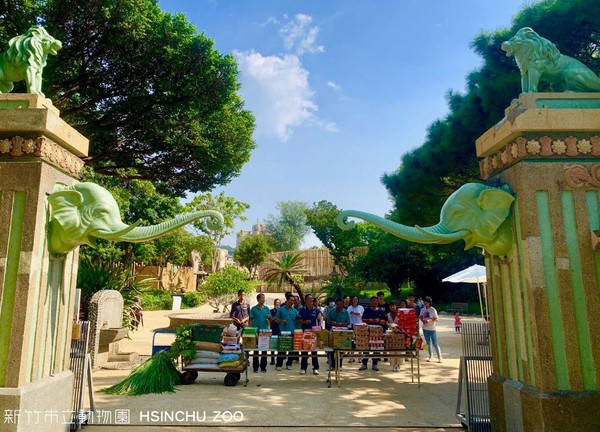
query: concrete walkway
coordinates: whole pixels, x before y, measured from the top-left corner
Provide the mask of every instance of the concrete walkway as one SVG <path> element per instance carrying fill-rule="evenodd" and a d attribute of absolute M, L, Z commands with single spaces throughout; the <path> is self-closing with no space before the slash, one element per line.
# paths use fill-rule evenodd
<path fill-rule="evenodd" d="M 459 359 L 461 352 L 461 336 L 453 331 L 453 318 L 442 317 L 438 325 L 438 337 L 444 358 L 444 363 L 426 362 L 427 353 L 422 351 L 421 372 L 422 388 L 410 380 L 410 364 L 403 365 L 400 372 L 392 372 L 389 364 L 380 362 L 380 371 L 358 371 L 359 363 L 344 363 L 341 387 L 326 385 L 327 365 L 324 359 L 320 359 L 320 376 L 311 375 L 310 366 L 307 375 L 300 375 L 297 363 L 289 370 L 276 371 L 269 364 L 267 373 L 249 373 L 250 382 L 244 388 L 243 380 L 235 387 L 227 387 L 223 385 L 224 372 L 201 373 L 194 384 L 180 387 L 174 394 L 131 396 L 113 396 L 97 392 L 127 377 L 129 370 L 100 370 L 93 374 L 97 412 L 93 424 L 86 426 L 91 432 L 154 430 L 166 431 L 215 429 L 222 430 L 252 430 L 317 427 L 321 430 L 362 430 L 445 431 L 460 429 L 460 424 L 455 416 Z M 166 327 L 169 323 L 168 316 L 173 311 L 150 311 L 144 313 L 144 325 L 120 346 L 122 351 L 151 355 L 152 330 Z M 216 318 L 209 305 L 182 311 Z M 171 344 L 172 335 L 160 335 L 159 344 Z M 273 299 L 282 295 L 267 294 L 267 305 L 272 305 Z M 118 426 L 119 421 L 128 422 Z M 463 318 L 467 321 L 478 318 Z"/>

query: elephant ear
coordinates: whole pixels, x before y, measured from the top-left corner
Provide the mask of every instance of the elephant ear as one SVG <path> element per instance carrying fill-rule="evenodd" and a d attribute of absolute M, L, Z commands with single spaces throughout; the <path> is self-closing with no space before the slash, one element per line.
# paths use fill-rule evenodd
<path fill-rule="evenodd" d="M 82 194 L 74 190 L 63 189 L 59 186 L 57 191 L 53 192 L 48 198 L 49 203 L 52 211 L 51 213 L 52 219 L 55 219 L 66 232 L 78 228 L 80 224 L 79 208 L 82 204 L 83 200 Z"/>
<path fill-rule="evenodd" d="M 480 221 L 482 230 L 489 236 L 495 233 L 500 226 L 506 219 L 509 216 L 512 203 L 514 201 L 514 197 L 509 193 L 500 189 L 485 189 L 478 195 L 477 202 L 480 208 L 484 211 L 483 220 Z"/>

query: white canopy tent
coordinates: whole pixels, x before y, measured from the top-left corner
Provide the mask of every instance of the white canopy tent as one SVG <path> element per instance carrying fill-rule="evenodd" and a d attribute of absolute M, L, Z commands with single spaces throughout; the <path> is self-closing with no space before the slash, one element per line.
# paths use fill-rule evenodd
<path fill-rule="evenodd" d="M 486 314 L 488 309 L 487 304 L 487 298 L 485 292 L 485 285 L 487 281 L 486 268 L 480 265 L 474 265 L 443 279 L 442 282 L 465 283 L 476 283 L 477 285 L 482 319 L 485 319 L 483 302 L 485 303 L 485 308 Z M 484 298 L 482 303 L 482 296 Z"/>

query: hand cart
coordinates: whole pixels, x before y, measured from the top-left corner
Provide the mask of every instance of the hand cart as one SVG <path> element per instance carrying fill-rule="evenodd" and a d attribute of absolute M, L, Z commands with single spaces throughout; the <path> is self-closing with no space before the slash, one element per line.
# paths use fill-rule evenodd
<path fill-rule="evenodd" d="M 225 373 L 224 382 L 224 386 L 236 386 L 241 378 L 241 374 L 247 371 L 247 366 L 245 360 L 243 364 L 240 368 L 231 369 L 233 368 L 225 368 L 219 369 L 196 367 L 194 365 L 184 366 L 182 370 L 181 379 L 181 383 L 185 385 L 193 384 L 198 377 L 198 372 L 216 372 Z M 248 380 L 247 377 L 244 385 L 246 388 Z"/>
<path fill-rule="evenodd" d="M 164 350 L 165 351 L 169 351 L 171 347 L 171 342 L 167 345 L 157 345 L 156 339 L 158 334 L 170 334 L 175 335 L 176 331 L 175 330 L 163 329 L 157 329 L 159 330 L 154 330 L 152 340 L 152 356 L 156 355 L 159 352 Z M 159 337 L 160 340 L 163 337 Z"/>
<path fill-rule="evenodd" d="M 239 357 L 243 359 L 241 366 L 234 368 L 213 368 L 201 367 L 204 365 L 192 364 L 182 364 L 181 383 L 185 385 L 192 384 L 198 378 L 199 372 L 216 372 L 225 373 L 224 382 L 224 386 L 236 386 L 241 378 L 241 374 L 247 370 L 247 362 L 242 350 Z M 216 325 L 197 325 L 193 326 L 194 340 L 212 343 L 216 343 L 221 341 L 223 327 Z M 246 377 L 245 386 L 247 386 L 248 379 Z"/>

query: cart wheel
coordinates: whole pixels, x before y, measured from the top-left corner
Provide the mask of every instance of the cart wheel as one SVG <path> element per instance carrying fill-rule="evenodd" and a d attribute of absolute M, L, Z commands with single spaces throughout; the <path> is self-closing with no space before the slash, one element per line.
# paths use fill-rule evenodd
<path fill-rule="evenodd" d="M 236 374 L 232 373 L 228 373 L 225 375 L 224 382 L 225 386 L 235 386 L 237 383 L 239 379 L 240 378 L 236 378 Z"/>
<path fill-rule="evenodd" d="M 198 372 L 196 371 L 186 371 L 181 374 L 181 384 L 186 385 L 192 384 L 197 378 L 198 376 Z"/>
<path fill-rule="evenodd" d="M 235 373 L 232 375 L 234 375 L 236 380 L 236 384 L 240 381 L 241 377 L 241 374 L 239 373 Z"/>

